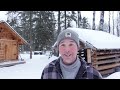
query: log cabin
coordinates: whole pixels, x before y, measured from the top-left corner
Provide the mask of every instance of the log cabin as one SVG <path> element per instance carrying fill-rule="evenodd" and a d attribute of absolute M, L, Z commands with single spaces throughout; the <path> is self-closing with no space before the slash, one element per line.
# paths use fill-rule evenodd
<path fill-rule="evenodd" d="M 78 56 L 84 58 L 82 59 L 86 60 L 86 62 L 90 64 L 100 72 L 103 76 L 108 75 L 115 72 L 117 69 L 120 70 L 120 37 L 118 37 L 109 33 L 102 31 L 86 29 L 78 28 L 67 28 L 70 29 L 78 33 L 80 41 L 80 49 L 78 55 Z M 56 48 L 56 45 L 53 46 Z"/>
<path fill-rule="evenodd" d="M 14 61 L 18 61 L 19 59 L 19 49 L 20 45 L 27 44 L 28 44 L 26 40 L 19 35 L 8 23 L 4 21 L 0 21 L 0 62 Z"/>

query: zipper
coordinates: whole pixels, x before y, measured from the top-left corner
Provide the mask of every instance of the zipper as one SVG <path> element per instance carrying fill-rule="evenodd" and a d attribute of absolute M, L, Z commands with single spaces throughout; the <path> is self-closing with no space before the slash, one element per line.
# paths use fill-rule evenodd
<path fill-rule="evenodd" d="M 63 75 L 59 72 L 57 68 L 54 66 L 54 67 L 59 75 L 60 75 L 61 79 L 64 79 Z"/>
<path fill-rule="evenodd" d="M 63 78 L 64 80 L 63 74 L 62 76 L 59 72 L 59 74 L 62 80 Z"/>
<path fill-rule="evenodd" d="M 61 79 L 64 79 L 63 75 L 56 69 L 57 73 L 60 75 Z"/>

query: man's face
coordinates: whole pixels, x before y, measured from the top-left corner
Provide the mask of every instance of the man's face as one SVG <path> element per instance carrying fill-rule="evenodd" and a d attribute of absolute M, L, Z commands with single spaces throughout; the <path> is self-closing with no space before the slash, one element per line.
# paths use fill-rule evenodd
<path fill-rule="evenodd" d="M 69 39 L 65 39 L 61 41 L 59 45 L 59 52 L 62 58 L 64 63 L 67 64 L 71 64 L 76 60 L 77 52 L 78 54 L 78 49 L 77 45 L 74 40 Z"/>

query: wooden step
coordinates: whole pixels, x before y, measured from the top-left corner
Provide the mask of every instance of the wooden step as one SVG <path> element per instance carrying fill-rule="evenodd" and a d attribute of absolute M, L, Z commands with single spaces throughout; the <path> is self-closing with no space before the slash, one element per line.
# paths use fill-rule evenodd
<path fill-rule="evenodd" d="M 0 63 L 0 68 L 12 66 L 19 64 L 23 64 L 27 62 L 23 61 L 8 61 L 10 62 L 6 62 Z"/>

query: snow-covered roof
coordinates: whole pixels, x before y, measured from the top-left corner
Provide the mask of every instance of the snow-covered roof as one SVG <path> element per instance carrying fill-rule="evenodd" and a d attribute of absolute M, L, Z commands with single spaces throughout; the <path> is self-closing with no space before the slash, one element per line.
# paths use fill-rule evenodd
<path fill-rule="evenodd" d="M 67 28 L 70 29 L 78 33 L 80 40 L 81 40 L 85 43 L 89 43 L 89 45 L 91 45 L 96 48 L 99 49 L 120 49 L 120 37 L 118 37 L 109 33 L 102 31 L 92 30 L 88 29 L 74 28 Z"/>

